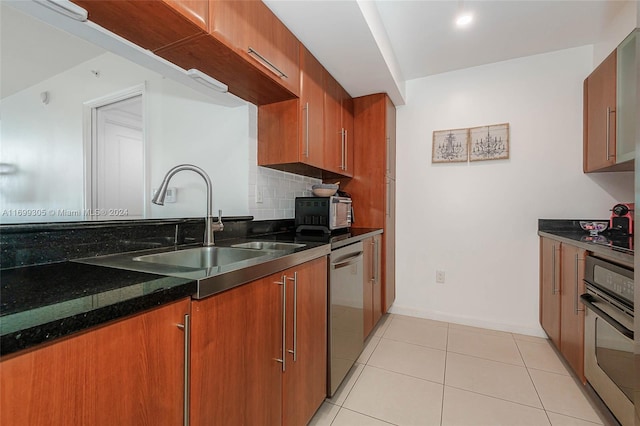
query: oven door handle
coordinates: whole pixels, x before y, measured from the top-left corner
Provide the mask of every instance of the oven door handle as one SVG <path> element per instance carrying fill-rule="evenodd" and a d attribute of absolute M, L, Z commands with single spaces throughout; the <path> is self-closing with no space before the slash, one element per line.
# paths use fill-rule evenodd
<path fill-rule="evenodd" d="M 634 339 L 634 332 L 630 330 L 621 324 L 593 303 L 595 299 L 592 295 L 588 294 L 582 294 L 580 297 L 582 303 L 597 314 L 606 322 L 626 337 L 632 340 Z"/>

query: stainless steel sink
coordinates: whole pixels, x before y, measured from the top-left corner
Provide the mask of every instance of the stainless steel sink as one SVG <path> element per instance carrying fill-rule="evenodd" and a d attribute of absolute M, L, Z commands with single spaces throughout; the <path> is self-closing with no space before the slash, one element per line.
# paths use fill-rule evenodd
<path fill-rule="evenodd" d="M 190 249 L 154 254 L 140 256 L 132 258 L 134 261 L 176 266 L 195 268 L 208 268 L 227 265 L 238 262 L 258 257 L 265 256 L 267 253 L 254 250 L 250 250 L 241 248 L 217 247 L 199 247 Z"/>
<path fill-rule="evenodd" d="M 240 248 L 256 250 L 289 250 L 297 248 L 304 247 L 305 244 L 290 243 L 278 242 L 258 241 L 250 242 L 232 245 L 231 247 L 236 248 Z"/>

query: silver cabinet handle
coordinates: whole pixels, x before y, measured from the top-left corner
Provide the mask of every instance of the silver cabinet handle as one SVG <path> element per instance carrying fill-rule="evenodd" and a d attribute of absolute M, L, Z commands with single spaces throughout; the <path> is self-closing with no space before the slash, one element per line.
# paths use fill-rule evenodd
<path fill-rule="evenodd" d="M 390 158 L 390 137 L 387 137 L 386 140 L 386 170 L 387 176 L 390 176 L 391 175 Z"/>
<path fill-rule="evenodd" d="M 391 208 L 390 191 L 391 187 L 391 183 L 389 178 L 387 178 L 386 181 L 386 216 L 390 216 Z"/>
<path fill-rule="evenodd" d="M 374 238 L 373 242 L 374 246 L 374 268 L 373 279 L 374 283 L 377 283 L 379 279 L 378 275 L 379 263 L 379 240 L 378 240 Z"/>
<path fill-rule="evenodd" d="M 305 111 L 305 150 L 304 154 L 308 159 L 309 155 L 309 103 L 307 102 L 303 108 Z"/>
<path fill-rule="evenodd" d="M 345 164 L 345 132 L 342 128 L 340 132 L 341 136 L 341 163 L 340 167 L 341 171 L 346 169 Z"/>
<path fill-rule="evenodd" d="M 294 286 L 294 293 L 293 298 L 294 296 L 293 315 L 293 349 L 287 351 L 293 355 L 293 361 L 297 363 L 297 272 L 294 272 L 294 278 L 293 276 Z"/>
<path fill-rule="evenodd" d="M 183 426 L 189 426 L 189 415 L 190 395 L 189 391 L 190 383 L 189 373 L 190 367 L 190 314 L 184 314 L 184 324 L 177 324 L 178 327 L 184 331 L 184 370 L 183 372 L 184 376 L 183 411 Z"/>
<path fill-rule="evenodd" d="M 253 48 L 249 46 L 248 49 L 248 53 L 253 55 L 259 59 L 263 64 L 267 65 L 267 67 L 279 77 L 282 78 L 288 78 L 288 76 L 276 66 L 266 58 L 254 49 Z"/>
<path fill-rule="evenodd" d="M 557 294 L 556 283 L 556 248 L 555 243 L 552 247 L 552 277 L 553 275 L 552 282 L 552 295 L 553 295 Z"/>
<path fill-rule="evenodd" d="M 606 160 L 608 161 L 612 156 L 610 153 L 610 132 L 611 128 L 610 121 L 610 116 L 613 111 L 615 114 L 615 110 L 612 110 L 611 107 L 607 107 L 606 118 Z"/>
<path fill-rule="evenodd" d="M 343 129 L 344 139 L 344 169 L 342 170 L 347 171 L 348 169 L 348 131 L 345 129 Z"/>
<path fill-rule="evenodd" d="M 580 311 L 584 311 L 584 307 L 583 309 L 579 309 L 579 300 L 578 302 L 579 296 L 578 292 L 579 290 L 579 281 L 578 277 L 579 273 L 579 261 L 585 259 L 579 259 L 579 257 L 578 253 L 576 253 L 575 258 L 575 292 L 574 307 L 575 315 L 578 315 Z"/>
<path fill-rule="evenodd" d="M 275 283 L 283 286 L 282 295 L 282 359 L 276 359 L 276 361 L 282 363 L 282 371 L 285 372 L 286 370 L 286 308 L 286 284 L 287 278 L 284 274 L 281 281 Z"/>

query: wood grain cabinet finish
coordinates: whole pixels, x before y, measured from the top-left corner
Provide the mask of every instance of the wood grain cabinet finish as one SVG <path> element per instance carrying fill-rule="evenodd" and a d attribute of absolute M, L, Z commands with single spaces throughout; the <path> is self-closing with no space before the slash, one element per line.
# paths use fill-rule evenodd
<path fill-rule="evenodd" d="M 341 182 L 341 188 L 350 193 L 354 202 L 356 221 L 352 226 L 358 228 L 380 228 L 384 230 L 382 237 L 382 301 L 383 313 L 387 312 L 395 298 L 395 175 L 389 174 L 389 170 L 396 169 L 388 164 L 395 161 L 395 122 L 396 112 L 395 107 L 386 94 L 375 94 L 353 99 L 354 107 L 354 174 L 352 179 Z"/>
<path fill-rule="evenodd" d="M 541 237 L 540 242 L 540 307 L 539 312 L 541 325 L 552 342 L 559 348 L 560 346 L 560 311 L 561 307 L 560 302 L 561 258 L 561 243 L 551 239 Z"/>
<path fill-rule="evenodd" d="M 3 426 L 20 425 L 180 425 L 183 421 L 185 331 L 177 326 L 184 323 L 185 314 L 189 313 L 190 299 L 184 299 L 59 341 L 46 346 L 8 357 L 0 362 L 0 422 Z"/>
<path fill-rule="evenodd" d="M 616 165 L 616 96 L 617 62 L 616 50 L 614 51 L 584 80 L 584 98 L 583 143 L 584 147 L 583 154 L 583 169 L 585 173 L 603 171 L 623 170 L 629 164 Z"/>
<path fill-rule="evenodd" d="M 583 383 L 587 382 L 584 376 L 584 308 L 578 297 L 585 292 L 584 277 L 584 263 L 586 251 L 563 243 L 561 253 L 561 265 L 560 316 L 560 351 Z"/>
<path fill-rule="evenodd" d="M 323 83 L 324 69 L 320 63 L 302 44 L 300 50 L 300 98 L 292 100 L 265 105 L 261 105 L 258 110 L 258 165 L 314 177 L 322 177 L 325 166 L 324 137 L 324 94 Z"/>
<path fill-rule="evenodd" d="M 324 70 L 324 142 L 324 168 L 331 172 L 348 177 L 353 177 L 353 102 L 351 98 L 341 85 L 331 76 L 328 71 Z"/>
<path fill-rule="evenodd" d="M 381 235 L 377 235 L 363 240 L 364 254 L 364 261 L 363 265 L 364 273 L 363 301 L 364 311 L 364 336 L 366 340 L 382 316 L 382 300 L 381 277 L 382 249 L 381 244 L 382 240 Z"/>
<path fill-rule="evenodd" d="M 256 0 L 231 1 L 226 0 L 210 0 L 210 32 L 275 81 L 297 96 L 300 89 L 299 41 L 262 1 Z"/>
<path fill-rule="evenodd" d="M 326 323 L 327 273 L 326 258 L 320 258 L 228 291 L 193 303 L 191 349 L 191 425 L 227 424 L 240 425 L 304 425 L 309 421 L 324 399 L 326 392 Z"/>

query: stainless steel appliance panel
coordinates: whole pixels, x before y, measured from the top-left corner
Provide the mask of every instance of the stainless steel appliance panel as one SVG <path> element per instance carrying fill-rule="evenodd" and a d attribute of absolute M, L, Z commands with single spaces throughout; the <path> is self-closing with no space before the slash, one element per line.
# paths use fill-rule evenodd
<path fill-rule="evenodd" d="M 328 348 L 329 352 L 328 361 L 328 379 L 327 392 L 329 396 L 333 396 L 339 386 L 362 352 L 364 345 L 364 312 L 363 289 L 364 274 L 363 267 L 363 246 L 362 241 L 331 251 L 329 267 L 330 284 L 329 289 L 329 310 L 328 314 L 329 330 Z"/>

